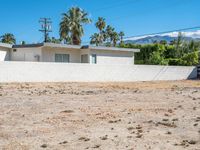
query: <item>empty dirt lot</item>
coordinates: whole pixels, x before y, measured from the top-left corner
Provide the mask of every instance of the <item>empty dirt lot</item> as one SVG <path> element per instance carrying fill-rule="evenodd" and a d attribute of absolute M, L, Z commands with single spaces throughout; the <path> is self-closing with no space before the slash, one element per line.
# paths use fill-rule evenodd
<path fill-rule="evenodd" d="M 38 83 L 34 84 L 30 83 L 16 84 L 0 84 L 0 149 L 11 150 L 24 150 L 33 149 L 38 150 L 42 149 L 57 150 L 81 150 L 85 149 L 118 150 L 180 150 L 184 149 L 191 150 L 200 150 L 200 81 L 172 81 L 170 82 L 150 82 L 128 83 Z"/>

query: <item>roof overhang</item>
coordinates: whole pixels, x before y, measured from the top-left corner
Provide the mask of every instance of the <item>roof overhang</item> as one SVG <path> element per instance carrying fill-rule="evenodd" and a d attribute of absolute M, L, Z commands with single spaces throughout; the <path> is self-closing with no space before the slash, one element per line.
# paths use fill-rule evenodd
<path fill-rule="evenodd" d="M 11 44 L 1 43 L 0 42 L 0 47 L 7 48 L 12 48 L 12 45 Z"/>
<path fill-rule="evenodd" d="M 25 48 L 40 47 L 58 48 L 74 49 L 81 50 L 81 49 L 84 50 L 97 50 L 112 51 L 130 52 L 140 52 L 140 49 L 123 48 L 111 47 L 95 46 L 91 46 L 87 45 L 83 46 L 77 45 L 59 44 L 51 43 L 37 43 L 39 44 L 34 44 L 18 45 L 13 45 L 13 48 Z M 12 49 L 12 44 L 11 47 Z"/>
<path fill-rule="evenodd" d="M 38 43 L 36 44 L 31 44 L 17 45 L 13 45 L 12 49 L 13 48 L 30 48 L 41 47 L 45 45 L 42 43 Z"/>
<path fill-rule="evenodd" d="M 124 48 L 110 47 L 95 46 L 84 46 L 81 48 L 85 49 L 100 50 L 116 51 L 129 52 L 140 52 L 140 49 L 136 49 Z"/>
<path fill-rule="evenodd" d="M 81 49 L 82 46 L 74 45 L 62 44 L 48 43 L 43 43 L 43 47 L 47 47 L 56 48 L 61 48 L 74 49 Z"/>

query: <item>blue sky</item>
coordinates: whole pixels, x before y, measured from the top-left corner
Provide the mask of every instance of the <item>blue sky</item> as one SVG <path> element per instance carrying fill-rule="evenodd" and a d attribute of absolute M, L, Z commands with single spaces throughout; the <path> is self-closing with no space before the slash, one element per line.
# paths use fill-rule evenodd
<path fill-rule="evenodd" d="M 70 7 L 74 6 L 78 6 L 82 8 L 88 12 L 90 17 L 93 21 L 91 24 L 84 26 L 85 32 L 83 39 L 84 42 L 89 41 L 89 37 L 95 32 L 97 31 L 94 25 L 95 22 L 99 16 L 106 18 L 107 24 L 114 26 L 117 31 L 124 31 L 127 36 L 131 36 L 144 34 L 170 30 L 191 27 L 196 26 L 200 26 L 200 0 L 1 0 L 0 11 L 1 9 L 0 18 L 0 35 L 7 33 L 13 33 L 16 37 L 18 42 L 25 40 L 28 44 L 29 43 L 43 42 L 42 33 L 39 32 L 40 25 L 38 21 L 40 17 L 50 17 L 53 22 L 53 31 L 49 36 L 59 37 L 58 30 L 59 32 L 59 23 L 61 19 L 61 14 L 67 11 Z"/>

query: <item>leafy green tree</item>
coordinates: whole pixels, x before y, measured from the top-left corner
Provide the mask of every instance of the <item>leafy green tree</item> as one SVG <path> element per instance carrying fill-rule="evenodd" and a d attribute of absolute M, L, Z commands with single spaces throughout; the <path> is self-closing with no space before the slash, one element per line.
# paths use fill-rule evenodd
<path fill-rule="evenodd" d="M 73 7 L 67 12 L 62 14 L 62 19 L 60 23 L 60 37 L 66 41 L 70 38 L 71 44 L 78 45 L 82 44 L 81 43 L 81 37 L 83 36 L 84 32 L 83 25 L 86 24 L 90 23 L 92 21 L 88 18 L 88 14 L 85 11 L 78 7 Z"/>
<path fill-rule="evenodd" d="M 172 59 L 176 58 L 176 53 L 175 46 L 173 45 L 165 45 L 165 49 L 166 49 L 164 53 L 166 59 L 171 59 L 172 57 Z"/>
<path fill-rule="evenodd" d="M 181 32 L 179 32 L 177 40 L 175 40 L 175 47 L 177 56 L 175 57 L 181 57 L 182 53 L 182 49 L 181 48 L 183 41 L 183 36 Z"/>
<path fill-rule="evenodd" d="M 166 40 L 162 40 L 161 39 L 160 44 L 165 45 L 167 44 L 167 41 Z"/>
<path fill-rule="evenodd" d="M 23 41 L 22 40 L 21 45 L 25 45 L 26 43 L 27 42 Z"/>
<path fill-rule="evenodd" d="M 150 63 L 154 65 L 168 65 L 168 61 L 166 60 L 165 59 L 160 52 L 156 51 L 154 51 L 151 55 L 150 59 Z"/>
<path fill-rule="evenodd" d="M 182 40 L 181 41 L 177 39 L 174 43 L 173 45 L 157 44 L 159 43 L 153 44 L 146 44 L 142 45 L 128 44 L 120 45 L 121 47 L 128 48 L 136 48 L 140 49 L 140 53 L 135 53 L 135 63 L 138 64 L 143 64 L 162 65 L 171 65 L 188 66 L 197 65 L 199 61 L 200 57 L 200 42 L 194 41 L 187 42 Z M 179 43 L 178 49 L 176 49 L 177 47 L 177 43 Z M 176 41 L 178 40 L 179 42 Z M 177 54 L 178 52 L 178 56 Z"/>
<path fill-rule="evenodd" d="M 14 35 L 10 33 L 7 33 L 3 35 L 0 37 L 2 43 L 12 44 L 16 44 L 16 40 Z"/>
<path fill-rule="evenodd" d="M 160 44 L 156 44 L 154 45 L 153 46 L 153 51 L 150 56 L 149 61 L 151 64 L 158 65 L 166 65 L 169 63 L 167 62 L 169 61 L 165 60 L 165 56 L 164 53 L 166 50 L 164 45 Z"/>
<path fill-rule="evenodd" d="M 169 45 L 175 45 L 175 40 L 173 40 L 169 42 Z"/>
<path fill-rule="evenodd" d="M 179 65 L 187 66 L 191 66 L 196 65 L 200 62 L 198 62 L 199 59 L 198 52 L 193 52 L 191 53 L 185 54 L 179 61 Z"/>

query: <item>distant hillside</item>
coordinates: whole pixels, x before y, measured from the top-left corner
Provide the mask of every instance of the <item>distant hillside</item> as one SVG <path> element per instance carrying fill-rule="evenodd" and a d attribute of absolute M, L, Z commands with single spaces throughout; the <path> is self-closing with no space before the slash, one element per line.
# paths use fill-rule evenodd
<path fill-rule="evenodd" d="M 164 40 L 168 42 L 169 43 L 174 40 L 178 38 L 177 37 L 165 36 L 159 35 L 155 35 L 157 36 L 149 36 L 134 40 L 126 40 L 125 43 L 138 44 L 150 44 L 154 42 L 155 41 L 159 41 L 157 42 Z M 197 40 L 200 41 L 200 40 L 199 38 L 185 37 L 184 36 L 184 40 L 189 41 L 193 40 Z"/>

